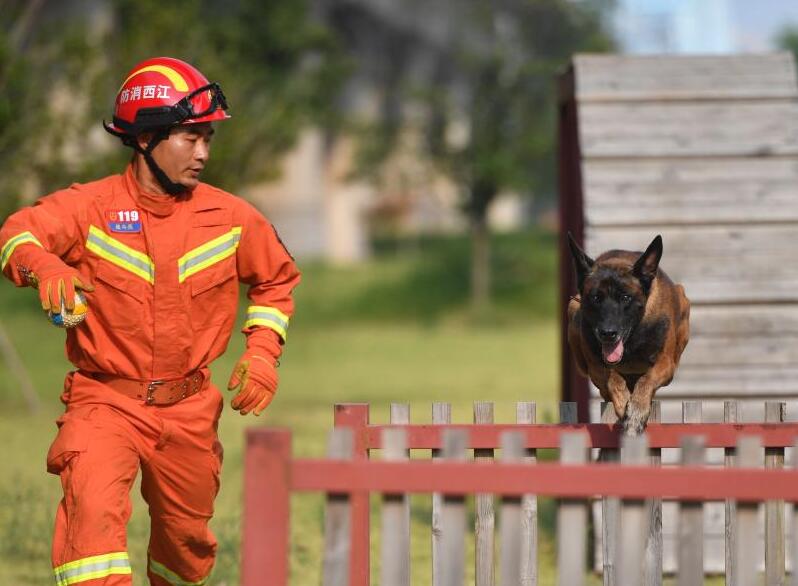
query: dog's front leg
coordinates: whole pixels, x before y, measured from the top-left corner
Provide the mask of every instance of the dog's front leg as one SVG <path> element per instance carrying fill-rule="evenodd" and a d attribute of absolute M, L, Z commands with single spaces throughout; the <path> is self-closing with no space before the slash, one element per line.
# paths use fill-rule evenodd
<path fill-rule="evenodd" d="M 650 415 L 651 405 L 655 392 L 661 387 L 667 385 L 673 377 L 675 369 L 675 364 L 672 360 L 663 357 L 644 375 L 639 378 L 630 397 L 627 412 L 627 416 L 624 422 L 624 433 L 633 437 L 643 433 L 648 419 Z"/>
<path fill-rule="evenodd" d="M 624 378 L 615 370 L 609 370 L 606 382 L 606 386 L 609 393 L 609 399 L 612 403 L 618 420 L 623 420 L 627 412 L 627 406 L 630 400 L 630 392 Z"/>

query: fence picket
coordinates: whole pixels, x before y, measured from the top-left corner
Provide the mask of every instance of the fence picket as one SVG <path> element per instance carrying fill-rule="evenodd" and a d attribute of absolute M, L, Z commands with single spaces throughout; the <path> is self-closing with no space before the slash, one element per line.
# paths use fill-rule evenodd
<path fill-rule="evenodd" d="M 792 548 L 792 559 L 791 586 L 798 586 L 798 506 L 793 506 L 792 531 L 792 538 L 791 542 Z M 792 460 L 791 464 L 793 469 L 798 469 L 798 438 L 793 447 Z"/>
<path fill-rule="evenodd" d="M 703 503 L 699 501 L 680 501 L 679 505 L 678 530 L 678 569 L 677 586 L 702 586 L 704 582 L 703 561 Z M 704 439 L 700 436 L 687 436 L 681 441 L 683 466 L 701 466 L 704 462 Z M 685 402 L 684 417 L 695 417 L 694 405 L 687 405 L 694 402 Z"/>
<path fill-rule="evenodd" d="M 727 586 L 744 586 L 739 580 L 736 557 L 735 553 L 737 548 L 736 504 L 735 500 L 727 499 L 725 503 L 725 577 Z M 733 423 L 738 421 L 739 411 L 739 401 L 724 401 L 724 422 Z M 735 448 L 724 448 L 724 466 L 729 467 L 735 466 Z"/>
<path fill-rule="evenodd" d="M 617 569 L 615 565 L 618 549 L 619 532 L 620 500 L 612 496 L 606 496 L 601 499 L 602 546 L 603 586 L 617 586 Z M 618 420 L 613 404 L 609 402 L 602 402 L 602 411 L 601 422 L 615 424 Z M 617 463 L 619 459 L 618 449 L 604 448 L 600 450 L 599 461 Z"/>
<path fill-rule="evenodd" d="M 442 586 L 464 586 L 464 571 L 465 561 L 464 542 L 467 529 L 466 524 L 466 517 L 465 500 L 463 496 L 453 495 L 444 495 L 443 499 L 442 514 L 441 566 L 441 578 Z M 450 460 L 466 461 L 465 451 L 467 443 L 467 431 L 455 429 L 444 429 L 443 434 L 443 457 Z"/>
<path fill-rule="evenodd" d="M 643 563 L 645 552 L 646 537 L 648 533 L 649 516 L 645 501 L 641 500 L 624 499 L 621 506 L 620 535 L 617 552 L 618 556 L 616 564 L 618 571 L 618 582 L 624 586 L 638 586 L 642 585 Z M 649 464 L 648 444 L 646 435 L 634 437 L 624 437 L 621 452 L 621 462 L 626 465 L 644 466 Z"/>
<path fill-rule="evenodd" d="M 435 492 L 432 496 L 431 525 L 432 586 L 441 586 L 442 582 L 442 564 L 443 560 L 442 551 L 442 525 L 443 495 Z M 432 406 L 432 424 L 451 424 L 451 403 L 434 402 Z M 441 450 L 437 449 L 432 449 L 431 456 L 433 460 L 441 456 Z"/>
<path fill-rule="evenodd" d="M 477 494 L 475 498 L 475 568 L 476 586 L 494 586 L 494 550 L 495 518 L 493 500 L 493 495 L 487 494 Z M 492 402 L 483 402 L 479 401 L 474 403 L 474 424 L 492 424 L 494 420 L 494 406 Z M 492 461 L 494 456 L 494 449 L 474 449 L 474 460 L 479 461 Z"/>
<path fill-rule="evenodd" d="M 770 586 L 784 586 L 785 573 L 784 506 L 784 501 L 768 501 L 765 505 L 765 565 L 766 583 Z M 786 402 L 768 401 L 765 404 L 765 422 L 780 423 L 785 420 Z M 784 464 L 784 448 L 765 448 L 765 468 L 776 469 L 782 468 Z"/>
<path fill-rule="evenodd" d="M 737 560 L 735 566 L 737 582 L 733 586 L 748 586 L 756 583 L 757 568 L 761 555 L 761 545 L 758 524 L 758 503 L 737 502 L 735 507 L 736 513 L 736 525 L 737 531 L 735 552 Z M 755 436 L 743 436 L 738 439 L 736 451 L 736 467 L 754 468 L 760 466 L 760 460 L 762 449 L 761 440 Z"/>
<path fill-rule="evenodd" d="M 521 586 L 538 586 L 538 506 L 537 497 L 531 493 L 522 496 L 521 510 L 522 518 L 521 523 L 522 529 L 520 554 L 521 558 L 520 581 Z M 516 421 L 520 424 L 534 424 L 536 420 L 536 404 L 532 402 L 518 402 L 516 408 Z M 529 463 L 534 464 L 537 459 L 537 450 L 533 448 L 528 448 L 524 460 Z"/>
<path fill-rule="evenodd" d="M 559 502 L 558 511 L 557 534 L 557 556 L 558 582 L 559 586 L 584 586 L 585 580 L 586 535 L 587 525 L 587 506 L 585 501 L 564 499 Z M 584 464 L 587 460 L 586 437 L 580 433 L 564 433 L 561 437 L 560 463 L 565 464 Z"/>
<path fill-rule="evenodd" d="M 662 586 L 663 574 L 663 546 L 662 523 L 662 498 L 654 498 L 647 501 L 647 507 L 649 514 L 649 530 L 646 542 L 643 579 L 644 586 Z M 658 424 L 661 420 L 661 403 L 657 401 L 652 401 L 649 422 Z M 661 448 L 651 448 L 650 453 L 650 466 L 661 467 Z"/>
<path fill-rule="evenodd" d="M 350 499 L 348 494 L 329 493 L 326 498 L 325 525 L 325 549 L 323 565 L 323 586 L 349 586 L 350 576 L 350 524 L 351 514 Z M 347 460 L 352 459 L 354 442 L 352 430 L 348 428 L 335 428 L 329 433 L 328 448 L 328 459 Z"/>
<path fill-rule="evenodd" d="M 502 586 L 518 586 L 521 581 L 522 498 L 518 497 L 506 496 L 502 498 L 500 525 L 500 580 Z M 515 463 L 524 461 L 524 438 L 522 433 L 509 431 L 503 433 L 501 438 L 502 456 L 502 462 Z"/>
<path fill-rule="evenodd" d="M 381 584 L 385 586 L 410 586 L 410 538 L 408 497 L 406 493 L 383 494 L 382 518 L 381 555 Z M 384 429 L 382 432 L 383 458 L 388 461 L 400 461 L 407 460 L 407 443 L 405 429 Z"/>

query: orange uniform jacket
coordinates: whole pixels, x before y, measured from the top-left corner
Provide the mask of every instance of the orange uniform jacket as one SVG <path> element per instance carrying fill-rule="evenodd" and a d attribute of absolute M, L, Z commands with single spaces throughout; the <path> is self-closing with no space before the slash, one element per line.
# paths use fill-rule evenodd
<path fill-rule="evenodd" d="M 176 379 L 208 365 L 225 351 L 237 311 L 239 281 L 248 285 L 249 304 L 244 329 L 248 346 L 279 356 L 293 308 L 291 293 L 301 276 L 270 223 L 248 202 L 201 182 L 189 195 L 176 198 L 142 192 L 129 166 L 125 173 L 86 184 L 76 184 L 45 197 L 9 217 L 0 231 L 0 260 L 4 274 L 19 286 L 29 285 L 27 273 L 43 255 L 56 255 L 90 280 L 96 291 L 86 294 L 90 313 L 83 324 L 67 331 L 67 356 L 77 368 L 139 380 Z"/>

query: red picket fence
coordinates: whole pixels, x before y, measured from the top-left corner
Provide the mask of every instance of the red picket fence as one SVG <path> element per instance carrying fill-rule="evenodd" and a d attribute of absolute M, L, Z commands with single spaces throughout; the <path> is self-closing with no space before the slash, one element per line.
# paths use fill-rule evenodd
<path fill-rule="evenodd" d="M 290 494 L 296 491 L 318 491 L 328 493 L 324 585 L 366 586 L 369 582 L 369 493 L 383 493 L 383 523 L 390 523 L 387 534 L 401 547 L 383 556 L 383 585 L 407 584 L 409 563 L 409 515 L 403 494 L 419 492 L 440 494 L 438 518 L 465 529 L 463 495 L 503 496 L 502 509 L 514 512 L 502 520 L 502 528 L 522 527 L 526 534 L 502 536 L 502 582 L 522 573 L 515 572 L 531 536 L 527 524 L 517 522 L 524 513 L 521 503 L 532 495 L 560 497 L 558 538 L 559 550 L 585 551 L 587 499 L 605 495 L 624 499 L 619 516 L 626 519 L 612 558 L 605 562 L 617 575 L 618 585 L 661 583 L 661 571 L 644 568 L 629 553 L 655 541 L 657 528 L 648 523 L 641 499 L 675 498 L 684 501 L 679 523 L 686 531 L 680 551 L 680 571 L 692 572 L 683 584 L 702 583 L 700 501 L 725 500 L 741 502 L 737 508 L 727 508 L 728 546 L 733 547 L 735 563 L 726 571 L 731 583 L 748 585 L 755 570 L 751 552 L 756 549 L 756 509 L 744 503 L 768 501 L 766 519 L 770 519 L 765 552 L 767 583 L 784 576 L 784 505 L 778 501 L 798 501 L 798 471 L 755 469 L 757 459 L 739 461 L 748 468 L 702 468 L 703 447 L 725 447 L 731 455 L 741 439 L 754 435 L 765 450 L 766 467 L 780 467 L 785 447 L 792 447 L 798 434 L 798 423 L 650 423 L 644 441 L 648 444 L 631 443 L 621 452 L 623 463 L 584 463 L 586 447 L 610 452 L 621 447 L 618 429 L 609 425 L 568 423 L 576 419 L 574 405 L 563 405 L 561 424 L 520 423 L 497 425 L 489 423 L 462 425 L 446 423 L 446 407 L 439 403 L 434 424 L 410 424 L 406 406 L 392 406 L 391 425 L 370 425 L 367 404 L 336 405 L 334 443 L 351 438 L 351 447 L 330 454 L 336 459 L 292 459 L 290 431 L 265 429 L 249 430 L 247 436 L 242 585 L 288 585 Z M 462 539 L 463 531 L 439 531 L 438 575 L 433 584 L 461 584 L 456 568 L 463 565 L 462 549 L 451 539 Z M 477 500 L 477 534 L 483 513 L 483 542 L 490 546 L 482 552 L 477 538 L 477 585 L 493 583 L 493 539 L 492 505 L 481 510 Z M 369 450 L 382 448 L 390 459 L 405 458 L 409 449 L 427 449 L 451 459 L 463 459 L 465 448 L 474 449 L 475 461 L 370 461 Z M 572 555 L 559 563 L 560 583 L 575 585 L 584 574 L 584 556 Z M 682 446 L 684 467 L 662 468 L 650 465 L 649 452 L 656 463 L 658 449 Z M 526 463 L 538 448 L 561 448 L 561 463 Z M 493 462 L 493 450 L 503 446 L 505 452 L 517 461 Z M 534 419 L 534 405 L 519 404 L 519 419 Z M 581 442 L 569 455 L 563 441 Z M 392 435 L 397 444 L 384 444 Z"/>

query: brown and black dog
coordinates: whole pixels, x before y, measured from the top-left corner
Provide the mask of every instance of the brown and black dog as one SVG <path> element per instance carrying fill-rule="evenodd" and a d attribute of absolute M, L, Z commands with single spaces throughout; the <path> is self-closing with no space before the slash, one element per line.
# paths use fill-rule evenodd
<path fill-rule="evenodd" d="M 675 283 L 658 267 L 663 251 L 661 236 L 656 236 L 644 253 L 610 249 L 593 261 L 576 243 L 569 232 L 568 238 L 577 278 L 578 294 L 570 300 L 568 307 L 568 342 L 579 370 L 598 388 L 603 399 L 612 403 L 627 435 L 642 434 L 649 416 L 652 398 L 657 390 L 671 382 L 689 338 L 689 320 L 690 304 L 681 285 Z"/>

